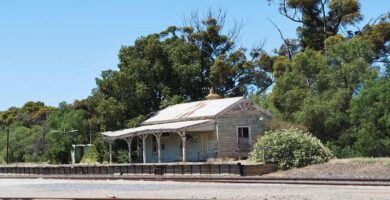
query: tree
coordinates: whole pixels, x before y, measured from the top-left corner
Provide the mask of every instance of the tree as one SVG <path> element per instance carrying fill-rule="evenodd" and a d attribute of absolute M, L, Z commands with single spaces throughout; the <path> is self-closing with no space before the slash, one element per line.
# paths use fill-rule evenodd
<path fill-rule="evenodd" d="M 333 36 L 339 33 L 340 28 L 345 28 L 351 25 L 356 25 L 357 22 L 361 21 L 362 17 L 360 10 L 360 4 L 358 0 L 283 0 L 279 0 L 279 12 L 284 16 L 292 21 L 300 24 L 297 29 L 298 35 L 302 49 L 309 48 L 316 50 L 320 50 L 324 49 L 324 42 L 326 38 Z"/>
<path fill-rule="evenodd" d="M 42 125 L 44 121 L 45 121 L 47 116 L 53 109 L 52 107 L 44 106 L 46 105 L 42 102 L 27 102 L 19 111 L 17 115 L 15 116 L 18 122 L 19 120 L 23 125 L 27 127 L 31 127 L 33 125 Z"/>
<path fill-rule="evenodd" d="M 384 65 L 384 68 L 389 68 L 390 66 L 390 60 L 389 62 L 390 54 L 390 12 L 387 13 L 382 15 L 378 18 L 372 22 L 372 24 L 369 23 L 366 25 L 358 32 L 357 37 L 362 39 L 371 41 L 373 43 L 375 52 L 375 58 L 372 62 L 381 63 Z"/>
<path fill-rule="evenodd" d="M 353 147 L 360 155 L 365 156 L 383 157 L 390 156 L 390 97 L 390 81 L 384 78 L 372 82 L 366 86 L 358 96 L 352 100 L 350 112 L 351 116 L 351 121 L 354 125 L 353 129 L 351 133 L 354 140 Z"/>
<path fill-rule="evenodd" d="M 10 158 L 10 162 L 21 162 L 44 161 L 43 157 L 45 148 L 45 135 L 47 131 L 46 129 L 45 122 L 47 115 L 55 109 L 45 105 L 41 102 L 28 102 L 20 108 L 14 107 L 0 113 L 0 127 L 5 130 L 9 129 L 10 135 L 9 151 Z M 4 153 L 0 153 L 5 157 L 6 147 L 6 141 L 5 134 L 1 133 L 5 136 L 0 139 L 0 150 Z"/>
<path fill-rule="evenodd" d="M 194 15 L 187 21 L 187 25 L 180 27 L 172 26 L 159 33 L 147 35 L 136 40 L 133 46 L 124 46 L 120 49 L 118 71 L 109 70 L 102 72 L 101 78 L 97 78 L 97 86 L 89 100 L 101 124 L 103 130 L 113 130 L 126 127 L 133 124 L 131 120 L 136 117 L 147 117 L 162 108 L 173 103 L 200 100 L 206 96 L 210 87 L 223 96 L 234 96 L 246 94 L 249 86 L 259 93 L 265 91 L 273 82 L 270 70 L 263 67 L 260 61 L 261 47 L 248 52 L 241 48 L 235 48 L 235 40 L 239 31 L 238 25 L 226 34 L 224 30 L 225 16 L 223 12 L 215 14 L 210 12 L 202 20 L 198 15 Z"/>
<path fill-rule="evenodd" d="M 47 137 L 48 144 L 47 157 L 52 163 L 69 163 L 71 154 L 72 144 L 88 143 L 89 127 L 88 121 L 83 110 L 75 110 L 69 105 L 65 103 L 61 103 L 59 108 L 53 112 L 48 116 L 47 123 L 50 131 Z M 73 130 L 77 130 L 77 132 L 70 132 Z"/>
<path fill-rule="evenodd" d="M 271 95 L 271 100 L 275 106 L 282 114 L 283 119 L 297 123 L 301 123 L 307 127 L 316 136 L 323 140 L 332 140 L 336 139 L 345 131 L 350 127 L 348 112 L 350 102 L 354 95 L 359 93 L 365 81 L 372 80 L 377 77 L 377 70 L 369 66 L 369 61 L 374 57 L 371 42 L 356 39 L 347 41 L 341 40 L 328 47 L 327 52 L 316 51 L 307 49 L 303 52 L 297 54 L 291 61 L 282 59 L 274 63 L 275 68 L 274 74 L 277 79 Z"/>

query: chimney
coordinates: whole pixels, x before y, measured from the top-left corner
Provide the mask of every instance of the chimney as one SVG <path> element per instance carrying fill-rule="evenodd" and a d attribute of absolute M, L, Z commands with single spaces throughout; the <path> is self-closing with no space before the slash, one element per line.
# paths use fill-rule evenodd
<path fill-rule="evenodd" d="M 215 93 L 214 92 L 213 88 L 211 88 L 209 90 L 209 94 L 204 98 L 207 100 L 211 100 L 220 99 L 223 98 L 219 95 Z"/>

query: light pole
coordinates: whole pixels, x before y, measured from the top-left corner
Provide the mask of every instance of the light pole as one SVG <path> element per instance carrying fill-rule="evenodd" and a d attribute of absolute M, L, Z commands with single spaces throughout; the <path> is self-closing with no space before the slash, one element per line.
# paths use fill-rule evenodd
<path fill-rule="evenodd" d="M 64 133 L 62 134 L 71 133 L 78 132 L 78 130 L 74 130 L 66 131 L 66 129 L 62 130 L 64 131 L 55 130 L 50 132 L 51 133 Z"/>
<path fill-rule="evenodd" d="M 63 131 L 56 130 L 49 132 L 52 133 L 63 133 L 64 137 L 66 135 L 64 134 L 71 133 L 75 133 L 79 131 L 74 129 L 73 130 L 67 131 L 65 130 L 67 129 L 63 129 Z M 74 143 L 74 138 L 72 138 L 72 143 Z"/>

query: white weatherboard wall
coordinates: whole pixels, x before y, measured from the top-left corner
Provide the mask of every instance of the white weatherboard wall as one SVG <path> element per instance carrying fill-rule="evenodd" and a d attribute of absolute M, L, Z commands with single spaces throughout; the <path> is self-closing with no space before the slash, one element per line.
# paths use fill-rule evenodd
<path fill-rule="evenodd" d="M 161 137 L 161 146 L 165 145 L 165 149 L 161 149 L 161 161 L 164 162 L 175 162 L 180 161 L 180 153 L 181 149 L 179 148 L 180 142 L 181 139 L 177 133 L 170 133 L 168 137 Z M 146 143 L 146 152 L 147 162 L 150 163 L 154 163 L 158 162 L 158 156 L 156 151 L 154 154 L 152 147 L 152 138 L 156 136 L 150 134 L 147 138 Z"/>
<path fill-rule="evenodd" d="M 216 150 L 217 146 L 216 136 L 214 132 L 187 132 L 186 134 L 191 136 L 191 139 L 187 139 L 186 144 L 186 158 L 188 162 L 202 160 L 202 151 L 201 134 L 208 134 L 208 144 L 207 142 L 208 149 L 207 153 L 210 157 L 217 154 Z M 161 137 L 161 147 L 164 143 L 165 148 L 161 150 L 161 162 L 181 162 L 181 156 L 182 152 L 181 145 L 181 139 L 177 133 L 170 133 L 169 137 Z M 152 150 L 152 137 L 156 136 L 149 135 L 147 138 L 146 150 L 147 162 L 150 163 L 154 163 L 158 162 L 158 155 L 156 151 L 155 154 Z"/>

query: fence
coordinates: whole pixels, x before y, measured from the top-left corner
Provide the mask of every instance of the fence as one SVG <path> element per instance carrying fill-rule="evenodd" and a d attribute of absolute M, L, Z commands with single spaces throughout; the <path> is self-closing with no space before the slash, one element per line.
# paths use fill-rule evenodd
<path fill-rule="evenodd" d="M 209 164 L 203 163 L 201 164 L 133 164 L 101 165 L 52 165 L 20 166 L 0 166 L 0 176 L 5 175 L 39 176 L 59 176 L 82 175 L 88 176 L 89 175 L 107 175 L 111 176 L 152 175 L 226 175 L 247 176 L 260 175 L 276 171 L 276 166 L 271 164 L 241 165 L 243 164 Z"/>

